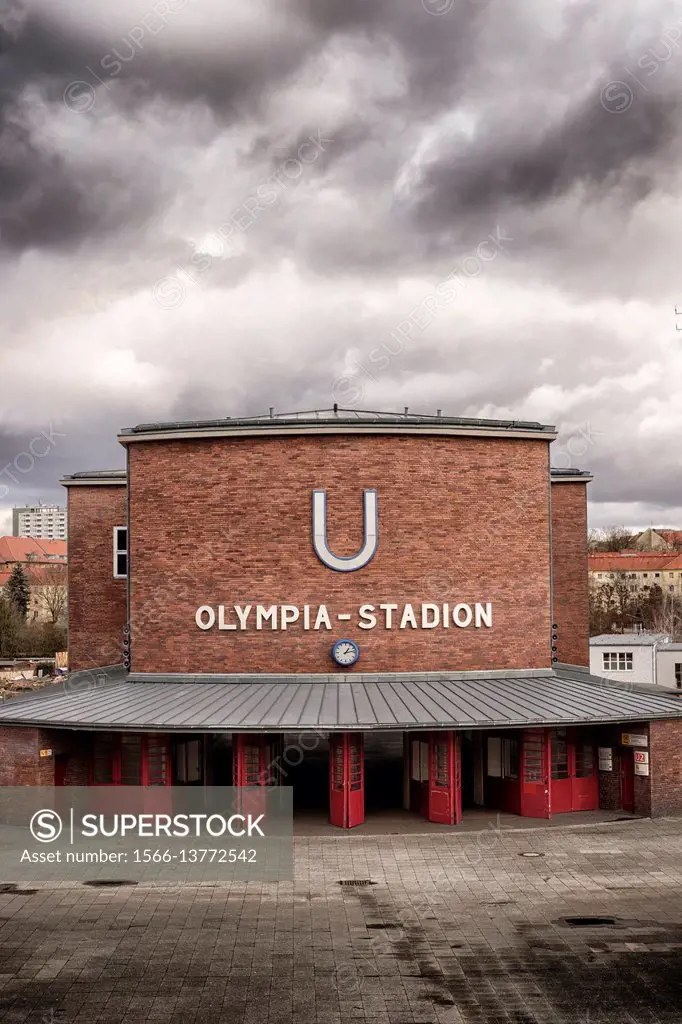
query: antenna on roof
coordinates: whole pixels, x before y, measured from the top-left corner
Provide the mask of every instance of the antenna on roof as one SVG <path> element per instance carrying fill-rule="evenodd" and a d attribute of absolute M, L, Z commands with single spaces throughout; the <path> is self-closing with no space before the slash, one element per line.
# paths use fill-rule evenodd
<path fill-rule="evenodd" d="M 436 412 L 437 417 L 441 417 L 442 410 L 441 409 L 437 409 L 437 414 Z"/>
<path fill-rule="evenodd" d="M 333 408 L 333 412 L 336 417 L 338 414 L 338 403 L 334 403 Z"/>
<path fill-rule="evenodd" d="M 404 414 L 407 418 L 408 412 L 408 406 L 405 406 L 404 409 Z"/>
<path fill-rule="evenodd" d="M 269 416 L 271 419 L 274 418 L 274 407 L 269 407 Z"/>

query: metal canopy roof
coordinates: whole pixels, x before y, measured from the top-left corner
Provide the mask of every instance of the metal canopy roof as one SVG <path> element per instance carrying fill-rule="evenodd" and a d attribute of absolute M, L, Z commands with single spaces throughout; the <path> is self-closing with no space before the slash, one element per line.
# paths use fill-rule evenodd
<path fill-rule="evenodd" d="M 520 675 L 515 674 L 449 678 L 421 676 L 319 682 L 315 677 L 251 677 L 246 681 L 224 676 L 224 681 L 186 682 L 145 682 L 113 679 L 105 672 L 83 673 L 40 693 L 8 700 L 0 706 L 0 723 L 60 728 L 218 732 L 456 728 L 468 729 L 635 721 L 682 717 L 682 702 L 675 696 L 625 687 L 577 670 Z"/>

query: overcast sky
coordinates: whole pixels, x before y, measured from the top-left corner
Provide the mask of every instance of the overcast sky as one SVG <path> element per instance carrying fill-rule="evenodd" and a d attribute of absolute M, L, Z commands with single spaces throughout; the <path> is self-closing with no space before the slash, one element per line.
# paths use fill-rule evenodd
<path fill-rule="evenodd" d="M 591 523 L 682 526 L 682 315 L 681 243 L 682 4 L 668 0 L 172 0 L 0 0 L 0 532 L 10 532 L 9 508 L 38 498 L 64 501 L 60 474 L 125 464 L 115 430 L 143 421 L 342 406 L 540 420 L 560 427 L 554 463 L 593 469 Z"/>

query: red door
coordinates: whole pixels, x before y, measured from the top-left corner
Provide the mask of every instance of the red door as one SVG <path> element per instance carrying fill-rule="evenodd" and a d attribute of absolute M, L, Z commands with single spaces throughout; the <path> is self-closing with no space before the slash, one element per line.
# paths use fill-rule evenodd
<path fill-rule="evenodd" d="M 551 805 L 553 814 L 568 812 L 572 810 L 572 801 L 574 766 L 574 749 L 571 730 L 564 728 L 550 729 L 551 771 Z"/>
<path fill-rule="evenodd" d="M 266 808 L 266 794 L 258 792 L 257 788 L 268 785 L 269 770 L 268 759 L 268 747 L 266 736 L 262 734 L 233 734 L 233 786 L 241 788 L 248 787 L 250 791 L 236 795 L 239 811 L 243 814 L 257 814 L 264 813 Z"/>
<path fill-rule="evenodd" d="M 459 824 L 461 817 L 461 754 L 460 735 L 452 731 L 432 732 L 429 737 L 429 748 L 428 817 L 429 821 L 452 825 Z"/>
<path fill-rule="evenodd" d="M 573 738 L 574 776 L 572 780 L 572 802 L 571 807 L 572 811 L 595 810 L 599 807 L 597 761 L 593 733 L 588 729 L 576 729 L 572 730 Z"/>
<path fill-rule="evenodd" d="M 550 741 L 550 729 L 538 729 L 536 730 L 524 730 L 522 746 L 521 781 L 521 815 L 525 816 L 550 819 L 551 815 L 550 786 L 550 766 L 551 762 Z"/>
<path fill-rule="evenodd" d="M 629 749 L 621 749 L 620 764 L 621 796 L 621 801 L 622 809 L 630 813 L 634 813 L 634 758 L 633 751 Z"/>
<path fill-rule="evenodd" d="M 330 739 L 330 823 L 340 828 L 351 828 L 364 823 L 364 756 L 363 735 L 359 733 L 332 733 Z"/>
<path fill-rule="evenodd" d="M 281 783 L 282 770 L 281 766 L 283 739 L 280 734 L 267 735 L 263 734 L 233 734 L 233 785 L 253 787 L 258 786 L 275 786 Z"/>

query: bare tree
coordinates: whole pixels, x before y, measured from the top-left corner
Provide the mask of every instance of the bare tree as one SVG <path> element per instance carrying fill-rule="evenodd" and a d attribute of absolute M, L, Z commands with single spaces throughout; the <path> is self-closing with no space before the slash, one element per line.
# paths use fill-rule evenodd
<path fill-rule="evenodd" d="M 603 632 L 622 632 L 633 625 L 634 618 L 634 610 L 633 598 L 628 585 L 627 574 L 623 572 L 613 573 L 613 579 L 607 580 L 590 593 L 590 629 L 592 634 Z"/>
<path fill-rule="evenodd" d="M 655 592 L 649 599 L 650 628 L 655 632 L 668 634 L 675 639 L 682 633 L 682 603 L 679 598 L 669 594 L 664 594 L 659 587 L 659 592 Z"/>
<path fill-rule="evenodd" d="M 604 552 L 619 552 L 632 546 L 636 537 L 634 533 L 623 526 L 613 526 L 601 529 L 594 529 L 589 532 L 588 539 L 588 548 L 591 553 Z"/>
<path fill-rule="evenodd" d="M 31 567 L 29 579 L 31 588 L 41 605 L 47 613 L 51 622 L 55 624 L 63 620 L 67 606 L 67 578 L 66 567 L 62 562 Z"/>

